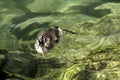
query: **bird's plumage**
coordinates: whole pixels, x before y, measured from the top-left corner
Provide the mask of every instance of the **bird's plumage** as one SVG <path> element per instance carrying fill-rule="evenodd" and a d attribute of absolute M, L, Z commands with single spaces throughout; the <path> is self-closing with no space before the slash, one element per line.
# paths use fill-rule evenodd
<path fill-rule="evenodd" d="M 61 38 L 63 34 L 63 33 L 62 29 L 58 27 L 53 27 L 55 28 L 50 28 L 44 31 L 43 32 L 42 34 L 38 36 L 38 38 L 35 43 L 35 48 L 37 52 L 42 54 L 44 57 L 44 53 L 45 53 L 54 47 L 55 44 L 58 43 Z"/>

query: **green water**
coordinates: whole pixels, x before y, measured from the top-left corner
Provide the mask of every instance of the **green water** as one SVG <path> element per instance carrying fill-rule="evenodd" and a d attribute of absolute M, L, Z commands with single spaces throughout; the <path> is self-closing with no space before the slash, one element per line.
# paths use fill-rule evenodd
<path fill-rule="evenodd" d="M 120 14 L 120 0 L 0 0 L 0 80 L 57 80 L 120 80 Z M 61 27 L 61 28 L 70 30 L 75 32 L 78 34 L 70 34 L 65 32 L 60 42 L 51 50 L 46 54 L 44 60 L 41 55 L 35 51 L 34 44 L 37 37 L 39 33 L 46 29 L 50 28 L 57 25 Z"/>

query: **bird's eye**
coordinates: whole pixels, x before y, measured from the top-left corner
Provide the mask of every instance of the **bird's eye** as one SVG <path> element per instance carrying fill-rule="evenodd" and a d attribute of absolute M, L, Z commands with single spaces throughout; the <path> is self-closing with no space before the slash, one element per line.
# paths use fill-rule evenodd
<path fill-rule="evenodd" d="M 57 29 L 58 29 L 58 26 L 53 27 Z"/>
<path fill-rule="evenodd" d="M 41 37 L 40 37 L 38 41 L 40 46 L 44 46 L 43 36 Z"/>

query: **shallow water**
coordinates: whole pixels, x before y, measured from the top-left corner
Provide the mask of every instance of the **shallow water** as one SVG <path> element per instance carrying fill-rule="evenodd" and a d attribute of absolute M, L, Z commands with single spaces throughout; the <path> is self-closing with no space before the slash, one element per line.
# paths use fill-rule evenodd
<path fill-rule="evenodd" d="M 62 0 L 8 0 L 0 0 L 0 69 L 0 73 L 3 77 L 0 79 L 6 79 L 14 80 L 12 79 L 25 80 L 31 79 L 40 80 L 97 80 L 118 80 L 120 77 L 120 65 L 119 61 L 120 55 L 119 49 L 120 51 L 120 25 L 119 7 L 120 5 L 119 0 Z M 73 34 L 65 33 L 61 41 L 51 50 L 46 54 L 44 60 L 41 55 L 36 52 L 34 48 L 34 43 L 39 33 L 46 29 L 57 25 L 61 27 L 61 28 L 70 30 L 75 32 L 78 34 Z"/>

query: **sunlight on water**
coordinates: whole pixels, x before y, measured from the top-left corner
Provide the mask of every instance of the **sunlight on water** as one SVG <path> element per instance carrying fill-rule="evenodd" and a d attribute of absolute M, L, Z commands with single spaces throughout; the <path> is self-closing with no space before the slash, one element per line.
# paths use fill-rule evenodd
<path fill-rule="evenodd" d="M 120 10 L 120 0 L 0 0 L 0 72 L 1 76 L 0 80 L 39 80 L 119 80 L 120 76 L 120 61 L 119 63 L 120 55 L 120 14 L 119 16 Z M 62 38 L 58 44 L 52 49 L 47 53 L 46 53 L 44 58 L 38 53 L 35 51 L 34 44 L 39 34 L 45 30 L 55 26 L 60 26 L 60 28 L 65 29 L 75 32 L 77 34 L 72 34 L 65 32 Z"/>

